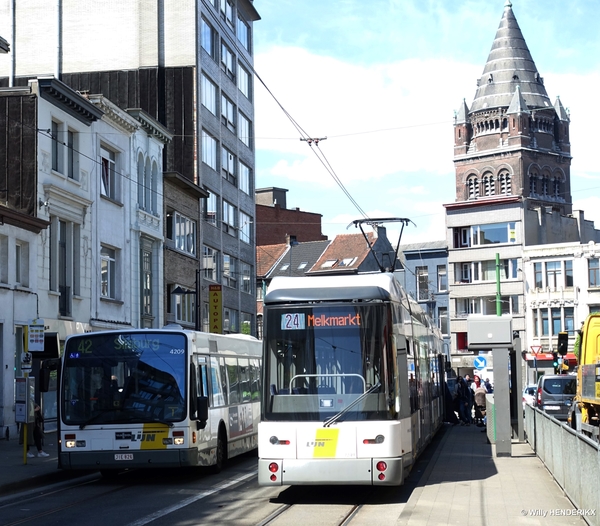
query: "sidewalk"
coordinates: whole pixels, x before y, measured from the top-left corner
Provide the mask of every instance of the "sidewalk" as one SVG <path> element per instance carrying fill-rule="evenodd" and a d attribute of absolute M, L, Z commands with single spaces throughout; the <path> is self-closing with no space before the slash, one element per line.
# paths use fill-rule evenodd
<path fill-rule="evenodd" d="M 585 521 L 579 516 L 573 516 L 574 507 L 528 444 L 512 442 L 512 457 L 493 457 L 493 445 L 488 444 L 486 435 L 477 426 L 450 426 L 446 424 L 446 428 L 440 444 L 397 521 L 397 526 L 437 526 L 455 524 L 490 526 L 525 525 L 530 526 L 545 525 L 585 525 Z"/>
<path fill-rule="evenodd" d="M 49 456 L 40 458 L 36 457 L 25 459 L 28 463 L 24 464 L 23 453 L 23 445 L 19 445 L 18 435 L 10 440 L 0 439 L 0 498 L 11 493 L 37 487 L 42 485 L 71 479 L 89 472 L 67 472 L 58 469 L 57 451 L 57 432 L 47 432 L 44 437 L 44 450 Z M 30 448 L 31 453 L 37 454 L 36 448 L 33 444 Z"/>

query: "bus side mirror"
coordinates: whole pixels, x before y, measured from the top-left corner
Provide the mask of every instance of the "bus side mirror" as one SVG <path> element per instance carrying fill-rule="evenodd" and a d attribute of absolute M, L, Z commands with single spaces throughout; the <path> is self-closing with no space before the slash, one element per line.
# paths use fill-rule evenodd
<path fill-rule="evenodd" d="M 204 396 L 198 396 L 197 401 L 197 429 L 205 429 L 208 419 L 208 397 Z"/>

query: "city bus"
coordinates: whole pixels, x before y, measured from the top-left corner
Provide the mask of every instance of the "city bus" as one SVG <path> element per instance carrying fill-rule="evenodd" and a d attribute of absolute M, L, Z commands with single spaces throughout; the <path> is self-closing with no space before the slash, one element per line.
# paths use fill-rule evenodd
<path fill-rule="evenodd" d="M 227 459 L 256 448 L 260 406 L 261 342 L 255 338 L 239 334 L 223 335 L 184 330 L 179 326 L 168 326 L 163 329 L 150 329 L 110 331 L 73 335 L 67 338 L 62 359 L 58 400 L 59 468 L 66 470 L 100 470 L 106 477 L 125 469 L 197 466 L 206 466 L 218 473 Z"/>

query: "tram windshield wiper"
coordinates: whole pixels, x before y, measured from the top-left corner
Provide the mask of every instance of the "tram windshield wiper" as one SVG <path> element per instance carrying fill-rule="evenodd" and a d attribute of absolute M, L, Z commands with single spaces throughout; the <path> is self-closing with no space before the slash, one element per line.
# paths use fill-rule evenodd
<path fill-rule="evenodd" d="M 337 422 L 340 418 L 348 412 L 368 395 L 376 391 L 381 387 L 381 383 L 377 383 L 370 388 L 359 396 L 351 403 L 346 407 L 336 414 L 323 422 L 323 427 L 330 427 L 333 423 Z"/>

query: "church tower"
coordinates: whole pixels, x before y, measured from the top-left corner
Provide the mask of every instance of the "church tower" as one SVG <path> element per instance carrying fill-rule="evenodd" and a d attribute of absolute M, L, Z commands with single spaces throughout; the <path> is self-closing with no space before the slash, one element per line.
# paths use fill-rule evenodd
<path fill-rule="evenodd" d="M 456 178 L 456 202 L 475 201 L 482 205 L 505 198 L 523 197 L 528 208 L 545 207 L 566 216 L 572 212 L 570 181 L 570 164 L 569 117 L 558 97 L 553 105 L 547 94 L 543 78 L 537 70 L 513 12 L 512 3 L 508 0 L 482 75 L 478 80 L 476 94 L 469 108 L 464 100 L 455 115 L 454 134 L 454 158 Z"/>

